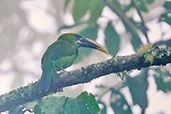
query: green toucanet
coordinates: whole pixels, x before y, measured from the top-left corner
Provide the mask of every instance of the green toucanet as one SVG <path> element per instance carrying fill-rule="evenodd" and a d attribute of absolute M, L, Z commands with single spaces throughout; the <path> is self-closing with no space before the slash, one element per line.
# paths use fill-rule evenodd
<path fill-rule="evenodd" d="M 52 80 L 53 80 L 53 76 L 56 76 L 57 71 L 59 71 L 63 70 L 68 67 L 71 66 L 76 59 L 78 55 L 78 48 L 83 47 L 95 49 L 99 50 L 105 53 L 108 53 L 108 51 L 102 46 L 96 42 L 92 40 L 85 38 L 77 34 L 71 33 L 67 33 L 60 36 L 59 36 L 58 40 L 51 44 L 46 51 L 43 56 L 41 62 L 42 72 L 42 76 L 37 85 L 38 92 L 40 93 L 44 91 L 46 92 L 48 91 Z"/>

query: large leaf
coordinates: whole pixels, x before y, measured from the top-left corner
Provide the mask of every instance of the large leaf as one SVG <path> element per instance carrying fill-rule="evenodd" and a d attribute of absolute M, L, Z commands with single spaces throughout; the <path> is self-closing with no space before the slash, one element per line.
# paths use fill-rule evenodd
<path fill-rule="evenodd" d="M 132 33 L 131 36 L 132 34 L 132 39 L 131 40 L 132 46 L 133 46 L 135 50 L 139 48 L 140 46 L 141 44 L 142 46 L 142 43 L 138 36 L 136 34 Z"/>
<path fill-rule="evenodd" d="M 96 40 L 97 36 L 98 28 L 99 27 L 97 24 L 93 26 L 89 26 L 79 33 L 80 35 L 93 40 Z M 80 47 L 78 56 L 76 62 L 76 63 L 83 59 L 84 56 L 88 56 L 92 50 L 93 49 L 85 48 L 81 48 Z"/>
<path fill-rule="evenodd" d="M 42 99 L 42 101 L 37 104 L 34 108 L 34 110 L 35 114 L 56 114 L 54 113 L 59 114 L 63 112 L 65 107 L 65 102 L 69 99 L 66 97 L 47 97 L 49 98 Z"/>
<path fill-rule="evenodd" d="M 102 0 L 91 0 L 90 9 L 91 16 L 89 20 L 89 22 L 90 26 L 95 25 L 97 20 L 101 15 L 102 11 L 104 7 L 104 4 Z"/>
<path fill-rule="evenodd" d="M 102 0 L 75 0 L 72 14 L 73 14 L 74 21 L 77 23 L 79 23 L 81 18 L 89 11 L 90 11 L 90 15 L 91 15 L 88 23 L 91 25 L 89 26 L 91 26 L 95 25 L 97 20 L 101 15 L 102 11 L 104 7 L 104 4 Z"/>
<path fill-rule="evenodd" d="M 41 102 L 40 102 L 35 106 L 34 110 L 35 114 L 98 114 L 100 110 L 100 109 L 97 104 L 95 98 L 92 94 L 88 94 L 87 92 L 83 92 L 83 93 L 76 98 L 77 99 L 65 97 L 51 97 L 53 96 L 46 98 L 42 99 Z"/>
<path fill-rule="evenodd" d="M 111 106 L 113 109 L 115 113 L 116 114 L 132 114 L 131 108 L 130 107 L 124 96 L 118 91 L 113 90 L 110 102 Z"/>
<path fill-rule="evenodd" d="M 138 32 L 133 30 L 125 23 L 122 24 L 124 24 L 126 29 L 131 35 L 131 43 L 133 47 L 135 50 L 140 47 L 140 46 L 142 43 L 138 34 L 139 33 L 135 33 Z M 132 25 L 135 27 L 136 27 L 136 25 Z"/>
<path fill-rule="evenodd" d="M 75 0 L 72 13 L 73 15 L 74 21 L 77 23 L 79 23 L 81 18 L 86 14 L 89 8 L 89 6 L 91 2 L 91 0 Z"/>
<path fill-rule="evenodd" d="M 112 56 L 115 56 L 119 50 L 120 39 L 118 34 L 115 30 L 115 28 L 113 27 L 111 22 L 109 22 L 105 30 L 105 37 L 106 35 L 105 42 L 106 46 L 109 52 Z"/>
<path fill-rule="evenodd" d="M 147 94 L 146 94 L 148 86 L 147 75 L 148 74 L 144 71 L 142 71 L 141 74 L 135 77 L 132 77 L 134 78 L 128 76 L 126 81 L 126 85 L 127 84 L 132 97 L 133 103 L 134 105 L 138 104 L 142 109 L 143 110 L 145 110 L 148 105 Z"/>
<path fill-rule="evenodd" d="M 98 113 L 100 109 L 96 102 L 94 95 L 90 93 L 89 95 L 87 92 L 82 92 L 84 93 L 80 93 L 82 94 L 78 96 L 77 99 L 83 100 L 87 108 L 88 106 L 91 113 L 92 114 L 97 114 Z"/>
<path fill-rule="evenodd" d="M 171 1 L 165 1 L 165 3 L 163 5 L 166 10 L 171 13 Z"/>
<path fill-rule="evenodd" d="M 128 20 L 133 24 L 131 25 L 129 25 L 123 21 L 123 23 L 127 32 L 131 34 L 131 41 L 132 45 L 135 50 L 140 47 L 140 46 L 142 43 L 140 39 L 140 37 L 137 32 L 136 29 L 140 29 L 140 27 L 139 27 L 137 22 L 135 22 L 132 18 Z"/>
<path fill-rule="evenodd" d="M 155 69 L 156 73 L 154 76 L 157 87 L 157 89 L 162 91 L 166 93 L 171 92 L 171 76 L 170 72 L 165 69 L 163 72 L 160 68 L 157 68 Z"/>

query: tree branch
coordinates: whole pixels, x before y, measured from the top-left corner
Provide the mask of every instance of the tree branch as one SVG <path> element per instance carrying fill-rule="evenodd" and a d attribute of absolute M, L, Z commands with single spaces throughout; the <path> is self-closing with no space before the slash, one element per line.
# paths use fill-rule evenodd
<path fill-rule="evenodd" d="M 129 56 L 117 56 L 103 62 L 102 62 L 95 64 L 90 65 L 70 72 L 64 72 L 60 74 L 56 74 L 61 77 L 59 78 L 54 79 L 54 81 L 51 85 L 51 89 L 46 93 L 38 94 L 36 87 L 37 82 L 27 85 L 29 86 L 22 87 L 16 90 L 14 90 L 10 92 L 0 96 L 0 112 L 7 110 L 13 109 L 21 105 L 34 100 L 38 99 L 51 93 L 55 93 L 58 89 L 65 87 L 88 82 L 99 77 L 112 73 L 114 73 L 121 72 L 126 70 L 129 71 L 135 69 L 139 69 L 139 70 L 144 67 L 147 67 L 157 65 L 166 65 L 167 63 L 171 63 L 171 48 L 165 47 L 167 48 L 159 48 L 157 47 L 140 55 L 136 54 L 133 54 Z M 145 61 L 146 59 L 144 55 L 147 55 L 145 54 L 149 54 L 154 58 L 153 61 Z"/>

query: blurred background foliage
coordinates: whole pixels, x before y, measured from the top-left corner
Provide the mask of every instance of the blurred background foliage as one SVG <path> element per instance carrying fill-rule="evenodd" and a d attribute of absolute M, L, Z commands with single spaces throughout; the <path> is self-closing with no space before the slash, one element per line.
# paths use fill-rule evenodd
<path fill-rule="evenodd" d="M 166 0 L 1 0 L 0 3 L 0 81 L 0 94 L 2 94 L 18 87 L 22 86 L 39 79 L 41 75 L 41 69 L 40 64 L 41 58 L 48 45 L 57 40 L 57 36 L 63 33 L 70 32 L 74 32 L 97 41 L 104 45 L 110 52 L 111 56 L 105 55 L 99 52 L 88 49 L 80 49 L 78 58 L 75 64 L 67 70 L 75 69 L 89 64 L 98 62 L 117 55 L 126 55 L 134 53 L 139 47 L 148 43 L 151 43 L 155 46 L 171 46 L 171 2 Z M 60 95 L 64 95 L 70 97 L 76 97 L 83 91 L 91 92 L 95 95 L 102 114 L 132 114 L 146 113 L 167 114 L 171 113 L 170 107 L 171 105 L 171 97 L 170 93 L 171 89 L 171 66 L 169 63 L 167 66 L 153 67 L 143 69 L 139 71 L 136 70 L 128 73 L 114 74 L 95 80 L 90 83 L 65 88 L 63 93 L 57 93 Z M 44 109 L 42 103 L 39 103 L 34 107 L 37 112 Z M 49 102 L 54 105 L 59 102 L 52 102 L 54 98 L 50 98 L 49 101 L 47 99 L 43 102 Z M 73 105 L 67 105 L 68 109 L 72 109 Z M 73 101 L 77 103 L 82 103 L 82 101 Z M 118 76 L 122 75 L 123 79 Z M 83 110 L 80 106 L 78 109 Z M 72 99 L 69 103 L 73 103 Z M 86 95 L 86 98 L 91 96 Z M 94 106 L 96 106 L 93 100 Z M 96 108 L 96 113 L 98 108 Z"/>

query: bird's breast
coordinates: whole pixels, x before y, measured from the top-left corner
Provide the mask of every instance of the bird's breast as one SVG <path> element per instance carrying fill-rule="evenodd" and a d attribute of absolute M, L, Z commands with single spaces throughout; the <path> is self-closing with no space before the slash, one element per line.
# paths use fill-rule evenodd
<path fill-rule="evenodd" d="M 66 56 L 56 60 L 52 61 L 52 64 L 55 71 L 63 70 L 64 69 L 72 65 L 76 59 L 77 57 L 77 55 L 75 54 L 71 54 L 73 55 Z"/>

